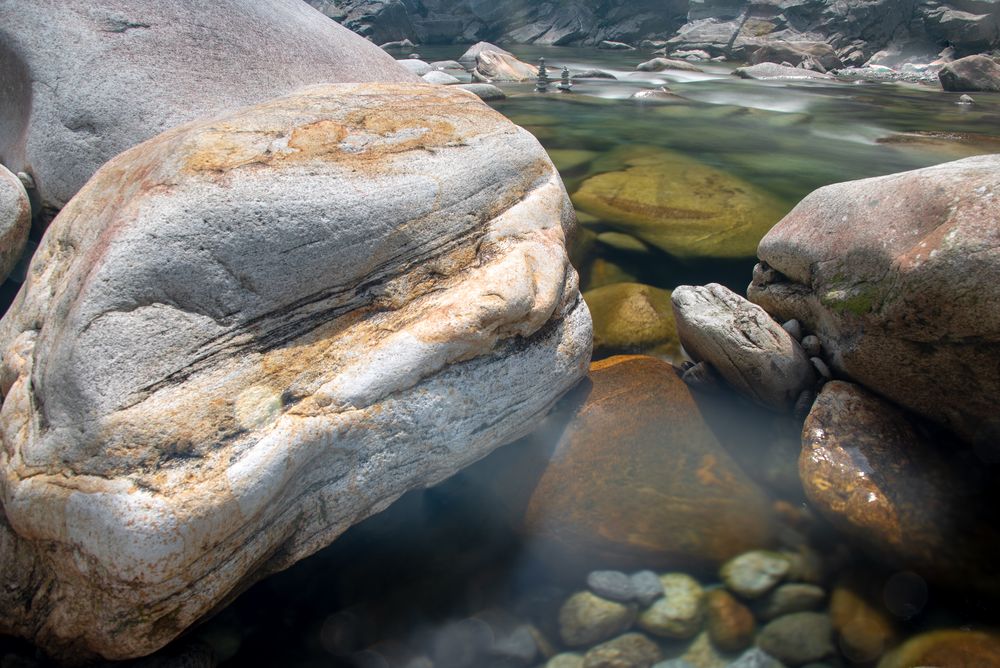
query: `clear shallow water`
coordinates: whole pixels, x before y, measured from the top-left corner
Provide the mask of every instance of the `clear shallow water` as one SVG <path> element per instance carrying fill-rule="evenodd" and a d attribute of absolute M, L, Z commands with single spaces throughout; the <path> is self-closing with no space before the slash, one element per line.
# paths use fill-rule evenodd
<path fill-rule="evenodd" d="M 526 61 L 545 56 L 555 76 L 563 63 L 573 69 L 600 68 L 622 77 L 617 81 L 577 81 L 573 94 L 535 94 L 531 84 L 503 85 L 510 98 L 493 106 L 535 134 L 548 151 L 588 151 L 572 160 L 561 157 L 563 179 L 571 193 L 601 169 L 602 156 L 626 146 L 656 146 L 681 153 L 743 179 L 778 197 L 788 210 L 811 190 L 829 183 L 911 169 L 984 152 L 1000 152 L 1000 95 L 975 94 L 979 104 L 969 109 L 955 104 L 956 95 L 909 85 L 821 83 L 778 84 L 742 81 L 730 77 L 731 65 L 709 64 L 704 72 L 630 73 L 648 54 L 569 49 L 512 49 Z M 482 630 L 490 615 L 470 616 L 500 606 L 535 624 L 551 638 L 558 605 L 583 582 L 570 582 L 534 561 L 498 506 L 481 493 L 483 468 L 461 474 L 433 490 L 410 493 L 388 511 L 352 529 L 327 550 L 253 587 L 220 614 L 175 644 L 179 648 L 190 642 L 209 644 L 225 666 L 403 666 L 427 668 L 427 663 L 389 663 L 386 658 L 415 646 L 432 656 L 448 629 L 462 627 L 452 635 Z M 754 259 L 682 261 L 658 251 L 634 253 L 594 244 L 577 251 L 574 260 L 586 276 L 595 260 L 606 259 L 624 267 L 641 282 L 668 289 L 683 283 L 722 282 L 741 292 L 749 281 Z M 907 632 L 935 626 L 977 625 L 996 618 L 992 602 L 971 594 L 943 606 L 939 593 L 933 591 Z M 665 104 L 638 103 L 627 99 L 635 92 L 666 84 L 682 98 Z M 979 137 L 885 143 L 878 140 L 902 133 L 975 134 Z M 427 61 L 459 57 L 462 47 L 418 49 Z M 795 447 L 785 453 L 781 475 L 795 477 Z M 839 544 L 828 536 L 818 538 L 819 547 L 835 552 Z M 607 222 L 590 222 L 593 232 L 614 229 Z M 743 464 L 750 469 L 758 451 L 748 450 Z M 729 428 L 739 431 L 744 423 L 734 418 Z M 19 655 L 30 655 L 31 649 L 16 644 Z M 499 662 L 454 665 L 523 665 Z"/>

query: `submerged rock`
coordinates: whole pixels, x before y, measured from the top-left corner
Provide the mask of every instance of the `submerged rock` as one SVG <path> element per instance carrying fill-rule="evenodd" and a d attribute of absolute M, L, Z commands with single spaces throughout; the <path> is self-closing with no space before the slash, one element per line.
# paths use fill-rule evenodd
<path fill-rule="evenodd" d="M 589 646 L 611 638 L 631 627 L 636 617 L 635 606 L 607 600 L 588 592 L 580 592 L 569 598 L 559 611 L 559 624 L 560 636 L 565 644 L 572 647 Z"/>
<path fill-rule="evenodd" d="M 764 598 L 760 600 L 756 610 L 759 617 L 764 620 L 771 620 L 784 615 L 796 612 L 814 611 L 822 606 L 826 598 L 826 592 L 818 585 L 803 583 L 787 583 L 779 586 L 773 590 Z"/>
<path fill-rule="evenodd" d="M 910 639 L 894 651 L 884 657 L 878 664 L 878 668 L 910 668 L 916 666 L 940 666 L 950 668 L 983 668 L 1000 665 L 1000 635 L 992 632 L 951 629 L 926 632 Z"/>
<path fill-rule="evenodd" d="M 926 578 L 954 586 L 971 586 L 996 592 L 999 584 L 991 566 L 1000 551 L 1000 535 L 982 515 L 992 504 L 977 488 L 974 477 L 944 457 L 940 443 L 934 442 L 898 408 L 857 385 L 834 380 L 823 387 L 804 425 L 800 472 L 805 492 L 812 506 L 860 547 L 896 567 L 914 569 Z"/>
<path fill-rule="evenodd" d="M 712 643 L 719 649 L 725 652 L 738 652 L 746 649 L 752 642 L 755 629 L 755 620 L 750 610 L 724 589 L 715 589 L 708 592 L 706 596 L 707 629 Z"/>
<path fill-rule="evenodd" d="M 821 340 L 827 361 L 837 372 L 918 413 L 949 427 L 962 437 L 991 451 L 1000 443 L 1000 417 L 994 397 L 1000 396 L 1000 374 L 996 373 L 996 361 L 1000 356 L 1000 229 L 996 224 L 997 199 L 1000 195 L 1000 155 L 971 158 L 904 173 L 827 186 L 809 195 L 762 240 L 758 255 L 770 270 L 757 275 L 747 294 L 778 320 L 796 318 Z"/>
<path fill-rule="evenodd" d="M 677 330 L 685 350 L 694 360 L 707 362 L 736 390 L 763 405 L 778 410 L 789 410 L 802 392 L 816 384 L 816 374 L 810 360 L 796 340 L 761 308 L 717 283 L 704 286 L 678 286 L 671 296 Z"/>
<path fill-rule="evenodd" d="M 595 647 L 588 651 L 584 657 L 583 668 L 649 668 L 664 656 L 657 644 L 641 633 L 634 632 L 625 634 Z"/>
<path fill-rule="evenodd" d="M 31 224 L 31 206 L 27 192 L 18 177 L 0 165 L 0 282 L 4 281 L 19 260 L 25 247 Z"/>
<path fill-rule="evenodd" d="M 634 282 L 621 282 L 599 287 L 584 293 L 584 298 L 591 312 L 594 324 L 594 356 L 602 357 L 626 353 L 643 353 L 661 355 L 672 359 L 680 356 L 680 347 L 673 314 L 670 305 L 671 295 L 669 291 Z"/>
<path fill-rule="evenodd" d="M 881 600 L 883 587 L 877 579 L 856 574 L 842 578 L 832 590 L 829 611 L 840 651 L 851 663 L 870 663 L 876 661 L 898 642 L 898 631 L 893 620 Z"/>
<path fill-rule="evenodd" d="M 633 146 L 617 150 L 608 155 L 604 164 L 613 165 L 616 171 L 608 171 L 588 178 L 572 197 L 577 207 L 658 248 L 678 257 L 742 258 L 754 256 L 759 240 L 781 217 L 788 208 L 777 198 L 740 179 L 678 153 L 653 147 Z"/>
<path fill-rule="evenodd" d="M 943 89 L 947 91 L 964 92 L 1000 92 L 1000 65 L 993 59 L 984 55 L 973 55 L 945 64 L 941 69 L 938 76 Z"/>
<path fill-rule="evenodd" d="M 782 554 L 763 550 L 754 550 L 737 556 L 723 565 L 720 571 L 720 578 L 730 590 L 744 598 L 750 599 L 760 597 L 776 586 L 787 574 L 791 566 L 789 559 Z"/>
<path fill-rule="evenodd" d="M 418 80 L 394 63 L 391 56 L 298 0 L 220 0 L 195 4 L 144 0 L 104 0 L 98 5 L 62 0 L 24 4 L 18 0 L 0 0 L 5 29 L 0 37 L 0 71 L 5 72 L 4 123 L 0 124 L 0 153 L 11 172 L 27 171 L 34 177 L 42 204 L 55 209 L 61 208 L 102 164 L 126 149 L 182 123 L 282 95 L 308 84 L 369 81 L 406 82 Z"/>
<path fill-rule="evenodd" d="M 257 579 L 308 556 L 409 489 L 431 485 L 530 429 L 583 374 L 590 356 L 590 321 L 563 246 L 574 216 L 557 173 L 535 138 L 467 94 L 423 84 L 343 84 L 318 87 L 166 132 L 107 163 L 53 222 L 32 261 L 27 282 L 0 326 L 4 389 L 0 572 L 21 574 L 0 590 L 0 633 L 23 635 L 57 656 L 126 658 L 151 652 Z"/>
<path fill-rule="evenodd" d="M 517 462 L 515 479 L 503 486 L 505 491 L 529 478 L 531 491 L 523 529 L 545 557 L 565 572 L 577 565 L 626 568 L 641 566 L 660 568 L 712 567 L 745 550 L 770 543 L 772 528 L 768 499 L 731 458 L 706 422 L 691 390 L 681 381 L 673 367 L 652 357 L 613 357 L 592 365 L 589 387 L 582 386 L 571 396 L 563 410 L 552 418 L 559 439 L 553 452 L 520 443 L 497 454 Z M 542 459 L 539 474 L 528 466 L 532 457 Z"/>
<path fill-rule="evenodd" d="M 638 626 L 645 631 L 659 637 L 680 639 L 692 637 L 701 630 L 705 609 L 704 603 L 705 593 L 700 584 L 690 576 L 682 573 L 669 573 L 660 577 L 663 588 L 663 597 L 658 599 L 648 608 L 641 613 L 637 621 Z"/>
<path fill-rule="evenodd" d="M 832 625 L 829 615 L 815 612 L 801 612 L 783 616 L 769 623 L 761 629 L 756 641 L 758 646 L 769 655 L 790 666 L 798 666 L 820 660 L 834 653 Z"/>

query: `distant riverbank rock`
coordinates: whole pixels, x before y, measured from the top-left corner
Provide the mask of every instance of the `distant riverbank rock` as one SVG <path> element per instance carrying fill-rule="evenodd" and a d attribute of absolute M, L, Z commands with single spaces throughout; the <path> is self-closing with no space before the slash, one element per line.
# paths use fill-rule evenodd
<path fill-rule="evenodd" d="M 626 353 L 640 353 L 660 355 L 672 359 L 680 357 L 680 348 L 670 300 L 672 295 L 669 291 L 634 282 L 623 282 L 604 286 L 585 292 L 584 297 L 591 312 L 594 323 L 594 356 L 601 357 Z"/>
<path fill-rule="evenodd" d="M 812 506 L 858 546 L 897 569 L 912 569 L 927 579 L 955 587 L 974 587 L 982 591 L 997 591 L 999 583 L 991 567 L 1000 551 L 1000 534 L 991 528 L 987 515 L 993 504 L 985 490 L 977 490 L 974 478 L 943 456 L 939 444 L 929 439 L 896 407 L 856 385 L 834 380 L 823 387 L 803 426 L 803 444 L 800 460 L 800 473 L 806 495 Z"/>
<path fill-rule="evenodd" d="M 945 91 L 966 92 L 1000 92 L 1000 65 L 992 58 L 982 55 L 972 55 L 944 65 L 938 75 L 941 84 Z"/>
<path fill-rule="evenodd" d="M 19 178 L 0 164 L 0 282 L 4 281 L 20 258 L 26 243 L 31 223 L 31 205 L 26 191 Z"/>
<path fill-rule="evenodd" d="M 733 73 L 741 78 L 768 81 L 824 80 L 833 78 L 830 75 L 798 67 L 790 67 L 770 62 L 764 62 L 759 64 L 738 68 Z"/>
<path fill-rule="evenodd" d="M 484 52 L 492 52 L 514 57 L 512 53 L 494 44 L 485 41 L 481 41 L 468 48 L 458 60 L 459 63 L 471 69 L 476 65 L 478 57 Z"/>
<path fill-rule="evenodd" d="M 5 93 L 0 105 L 0 145 L 0 158 L 12 172 L 27 171 L 33 176 L 43 205 L 59 210 L 102 164 L 122 151 L 181 123 L 285 94 L 307 84 L 368 81 L 395 82 L 417 81 L 381 49 L 332 22 L 299 0 L 222 0 L 197 4 L 138 0 L 107 0 L 96 5 L 60 0 L 24 4 L 15 0 L 0 0 L 4 26 L 0 38 L 0 71 L 4 71 Z"/>
<path fill-rule="evenodd" d="M 22 635 L 57 656 L 127 658 L 153 651 L 251 583 L 320 549 L 350 526 L 384 508 L 406 490 L 432 485 L 535 427 L 555 401 L 584 375 L 590 357 L 591 325 L 563 244 L 575 217 L 557 173 L 537 140 L 467 93 L 428 84 L 321 85 L 209 120 L 174 128 L 106 164 L 53 221 L 32 262 L 27 282 L 0 326 L 3 434 L 0 572 L 13 573 L 0 594 L 0 633 Z"/>
<path fill-rule="evenodd" d="M 837 68 L 843 65 L 835 50 L 829 44 L 822 42 L 802 42 L 774 41 L 766 43 L 751 53 L 748 62 L 752 65 L 763 63 L 780 63 L 787 62 L 794 66 L 811 61 L 818 63 L 826 70 Z"/>
<path fill-rule="evenodd" d="M 655 147 L 631 146 L 610 152 L 602 161 L 609 171 L 588 178 L 572 196 L 577 208 L 677 257 L 741 258 L 754 256 L 759 239 L 787 212 L 787 207 L 774 196 L 737 177 L 721 171 L 681 154 Z"/>
<path fill-rule="evenodd" d="M 534 66 L 519 60 L 510 54 L 487 50 L 478 54 L 474 74 L 487 81 L 522 81 L 535 79 L 538 75 L 538 68 Z"/>
<path fill-rule="evenodd" d="M 680 286 L 672 292 L 672 302 L 677 330 L 685 350 L 696 362 L 706 362 L 740 393 L 767 407 L 778 410 L 790 410 L 801 393 L 815 385 L 817 376 L 810 359 L 796 340 L 761 308 L 717 283 L 704 286 Z"/>
<path fill-rule="evenodd" d="M 642 63 L 637 66 L 636 70 L 642 72 L 658 72 L 666 70 L 676 70 L 696 72 L 703 72 L 703 69 L 686 61 L 659 57 Z"/>
<path fill-rule="evenodd" d="M 522 529 L 542 555 L 563 572 L 601 568 L 631 569 L 636 567 L 713 569 L 728 558 L 771 542 L 773 528 L 767 497 L 728 454 L 707 422 L 694 396 L 670 364 L 645 356 L 620 356 L 593 363 L 588 383 L 575 390 L 549 422 L 559 440 L 555 447 L 547 437 L 515 444 L 494 455 L 493 475 L 506 467 L 512 472 L 498 492 L 509 499 L 516 487 L 527 487 L 528 502 Z"/>
<path fill-rule="evenodd" d="M 819 337 L 829 362 L 838 372 L 913 411 L 945 425 L 969 441 L 993 449 L 1000 438 L 1000 417 L 995 398 L 1000 395 L 1000 374 L 996 374 L 996 361 L 1000 356 L 1000 230 L 996 223 L 997 198 L 1000 191 L 1000 155 L 974 157 L 919 170 L 822 187 L 805 198 L 761 242 L 758 254 L 767 267 L 749 288 L 748 296 L 781 322 L 795 318 Z"/>

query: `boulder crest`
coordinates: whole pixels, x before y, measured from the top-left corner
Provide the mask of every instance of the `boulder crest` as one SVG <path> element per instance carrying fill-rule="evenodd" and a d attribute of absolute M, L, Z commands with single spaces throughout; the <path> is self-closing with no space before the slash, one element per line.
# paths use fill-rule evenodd
<path fill-rule="evenodd" d="M 108 162 L 52 222 L 32 262 L 27 282 L 0 327 L 3 447 L 0 457 L 0 572 L 31 575 L 31 582 L 14 579 L 0 595 L 0 633 L 22 635 L 61 658 L 96 653 L 115 660 L 150 653 L 247 585 L 312 553 L 407 490 L 433 484 L 532 429 L 557 399 L 587 372 L 592 328 L 564 247 L 575 216 L 556 170 L 535 138 L 467 93 L 424 84 L 336 84 L 313 87 L 252 107 L 170 130 Z"/>

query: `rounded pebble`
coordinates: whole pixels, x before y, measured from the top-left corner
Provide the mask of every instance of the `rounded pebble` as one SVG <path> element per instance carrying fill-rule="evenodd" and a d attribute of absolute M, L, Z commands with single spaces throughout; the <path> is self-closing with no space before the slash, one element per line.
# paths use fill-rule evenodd
<path fill-rule="evenodd" d="M 704 590 L 698 582 L 686 574 L 672 573 L 659 577 L 664 591 L 663 597 L 657 600 L 639 616 L 638 626 L 651 634 L 667 638 L 688 638 L 693 636 L 701 629 L 704 613 Z"/>
<path fill-rule="evenodd" d="M 762 629 L 757 638 L 757 645 L 768 654 L 785 663 L 796 666 L 820 660 L 832 654 L 834 650 L 833 641 L 833 630 L 830 617 L 826 614 L 814 612 L 802 612 L 783 616 L 769 623 Z"/>
<path fill-rule="evenodd" d="M 733 597 L 727 590 L 716 589 L 706 593 L 705 604 L 708 633 L 713 644 L 722 651 L 735 652 L 745 650 L 752 642 L 755 629 L 755 620 L 749 609 Z"/>
<path fill-rule="evenodd" d="M 631 579 L 623 572 L 611 570 L 592 571 L 587 577 L 587 585 L 596 595 L 610 600 L 627 602 L 634 598 L 634 591 Z"/>
<path fill-rule="evenodd" d="M 663 585 L 659 577 L 653 571 L 645 570 L 632 574 L 630 577 L 632 588 L 637 602 L 644 607 L 650 605 L 657 599 L 663 595 L 664 590 Z"/>
<path fill-rule="evenodd" d="M 789 559 L 778 553 L 760 550 L 745 553 L 734 558 L 722 566 L 720 573 L 721 579 L 731 591 L 746 598 L 756 598 L 766 593 L 779 583 L 789 571 L 790 565 Z"/>
<path fill-rule="evenodd" d="M 655 663 L 661 660 L 663 656 L 659 646 L 642 633 L 628 633 L 590 649 L 584 656 L 583 668 L 650 668 Z"/>
<path fill-rule="evenodd" d="M 820 587 L 812 584 L 794 583 L 781 585 L 768 594 L 760 603 L 756 609 L 758 617 L 763 620 L 768 621 L 790 613 L 812 611 L 818 609 L 823 603 L 826 597 L 826 592 Z"/>
<path fill-rule="evenodd" d="M 802 327 L 800 323 L 797 319 L 791 319 L 783 324 L 782 327 L 797 341 L 801 341 L 803 334 Z"/>
<path fill-rule="evenodd" d="M 614 637 L 631 626 L 635 619 L 635 607 L 601 598 L 589 592 L 579 592 L 568 599 L 559 611 L 559 626 L 561 638 L 566 645 L 575 647 L 592 645 Z"/>
<path fill-rule="evenodd" d="M 818 337 L 814 335 L 807 335 L 801 339 L 801 345 L 808 356 L 813 357 L 820 355 L 821 350 L 821 343 Z"/>

